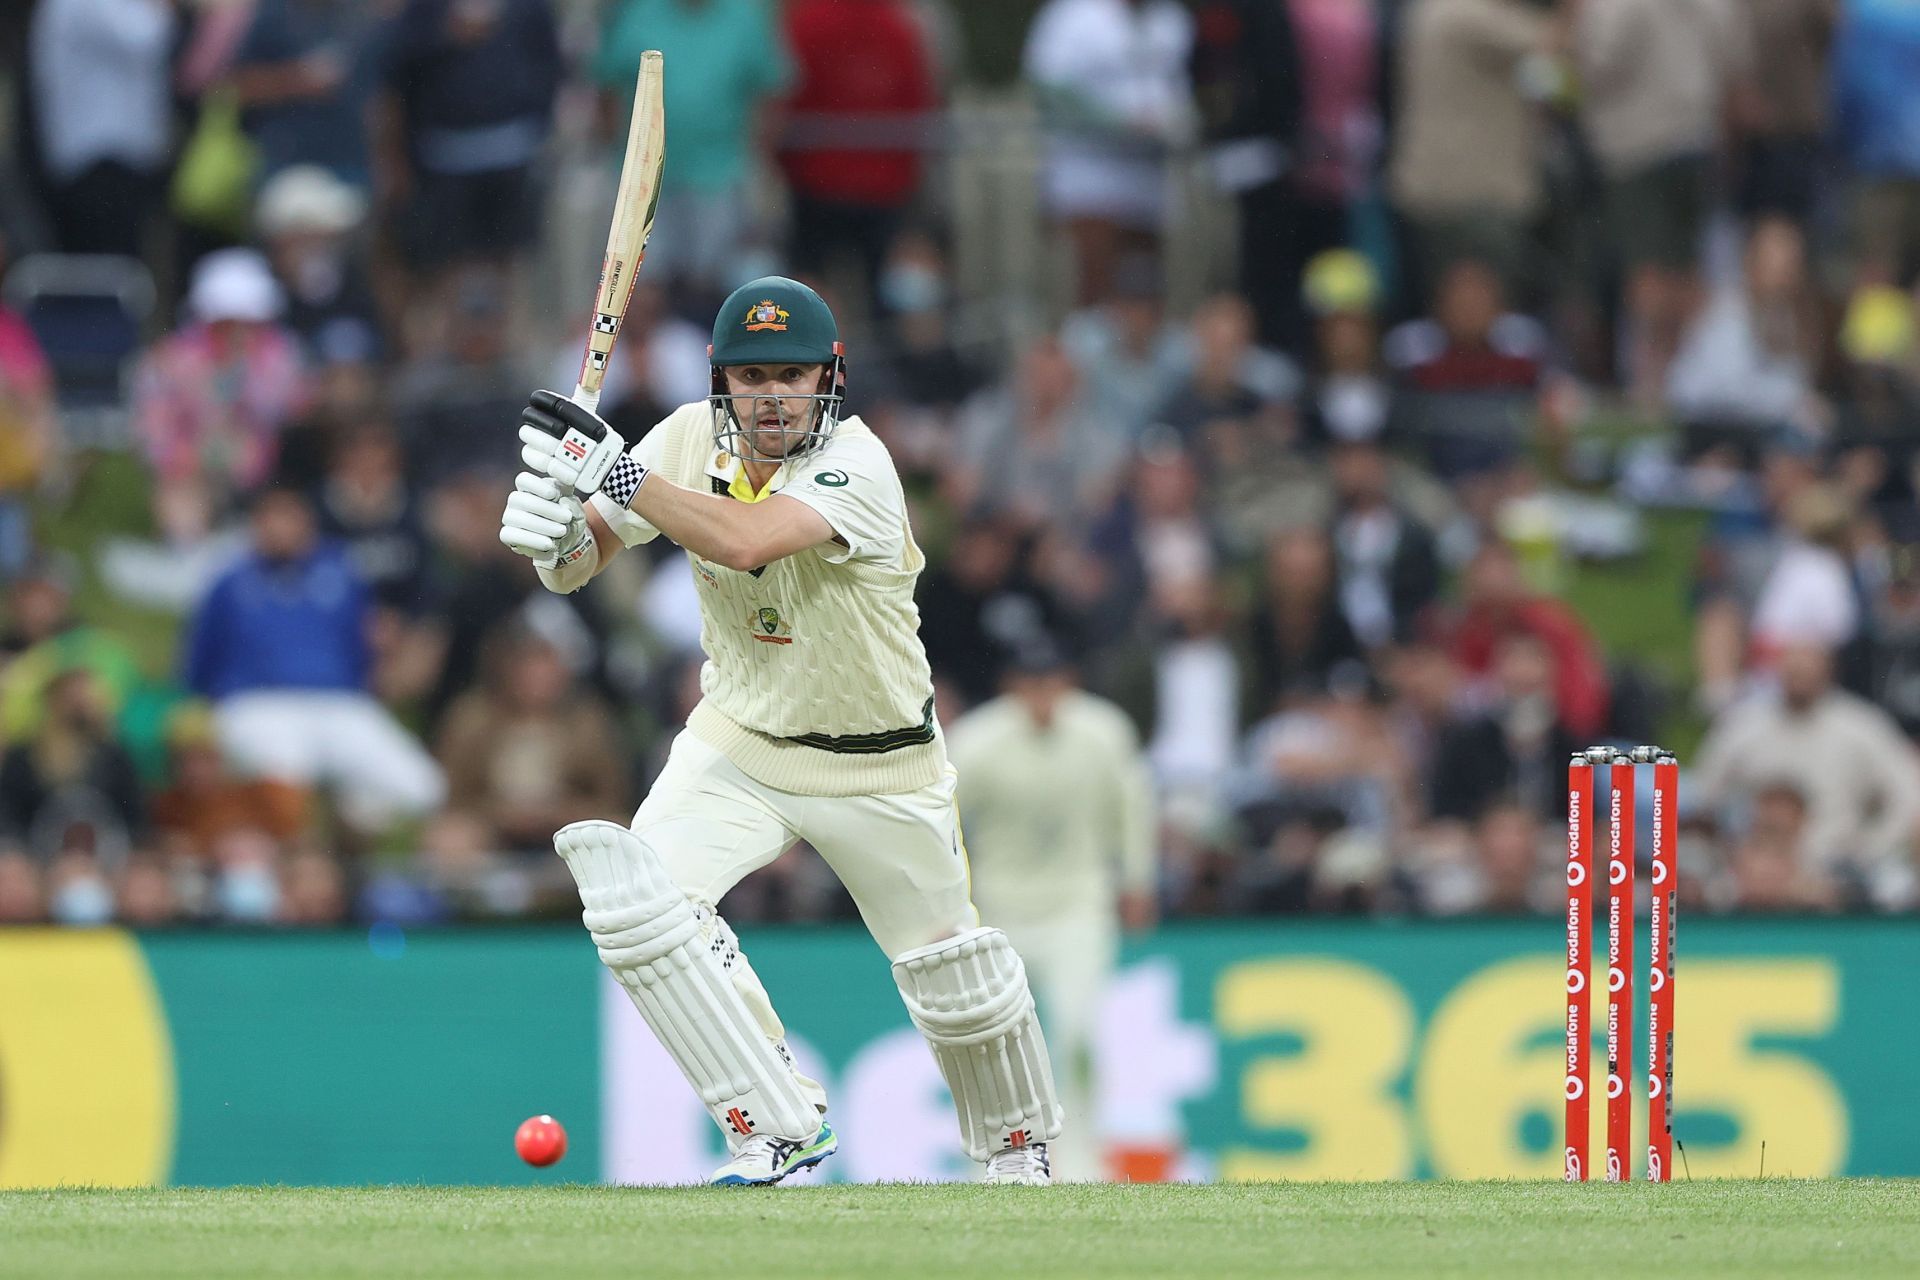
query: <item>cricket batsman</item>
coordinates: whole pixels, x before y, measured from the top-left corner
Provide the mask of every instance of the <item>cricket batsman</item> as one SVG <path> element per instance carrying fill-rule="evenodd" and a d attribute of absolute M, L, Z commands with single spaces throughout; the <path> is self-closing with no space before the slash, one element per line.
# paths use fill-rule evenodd
<path fill-rule="evenodd" d="M 625 548 L 664 535 L 688 551 L 702 608 L 702 696 L 629 828 L 600 820 L 570 824 L 554 840 L 576 881 L 598 952 L 723 1130 L 731 1157 L 710 1179 L 716 1185 L 769 1184 L 822 1161 L 837 1149 L 823 1086 L 796 1071 L 779 1017 L 716 905 L 733 885 L 804 837 L 823 857 L 852 895 L 954 1097 L 965 1150 L 992 1183 L 1039 1185 L 1052 1180 L 1046 1144 L 1059 1135 L 1063 1116 L 1023 964 L 1002 931 L 982 926 L 971 900 L 969 871 L 913 593 L 924 559 L 912 535 L 900 482 L 885 445 L 856 417 L 842 419 L 846 364 L 833 313 L 811 288 L 783 277 L 762 277 L 733 292 L 712 325 L 712 395 L 679 408 L 632 446 L 583 406 L 548 391 L 535 391 L 519 427 L 525 465 L 502 517 L 501 541 L 532 560 L 550 591 L 576 592 Z"/>

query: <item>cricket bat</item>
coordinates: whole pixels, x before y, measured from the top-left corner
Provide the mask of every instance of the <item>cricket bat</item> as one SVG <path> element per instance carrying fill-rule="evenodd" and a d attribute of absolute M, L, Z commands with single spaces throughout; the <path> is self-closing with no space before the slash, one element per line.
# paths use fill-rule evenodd
<path fill-rule="evenodd" d="M 573 400 L 592 411 L 597 408 L 610 354 L 621 328 L 656 215 L 664 160 L 663 55 L 650 49 L 641 55 L 631 118 L 614 209 L 597 287 L 593 321 Z"/>

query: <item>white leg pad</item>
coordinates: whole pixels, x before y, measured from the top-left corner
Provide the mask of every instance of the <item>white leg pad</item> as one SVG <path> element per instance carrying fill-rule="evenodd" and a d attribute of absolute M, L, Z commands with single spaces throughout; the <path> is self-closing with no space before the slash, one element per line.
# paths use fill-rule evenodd
<path fill-rule="evenodd" d="M 751 1131 L 799 1141 L 812 1137 L 820 1126 L 820 1111 L 805 1094 L 792 1067 L 743 998 L 730 971 L 732 946 L 715 944 L 693 904 L 667 874 L 655 852 L 626 826 L 598 820 L 571 824 L 555 835 L 555 846 L 580 888 L 584 921 L 607 965 L 722 1128 L 737 1137 Z"/>
<path fill-rule="evenodd" d="M 1002 1148 L 1058 1138 L 1063 1118 L 1042 1033 L 1021 960 L 1004 933 L 993 928 L 977 928 L 949 939 L 909 951 L 893 959 L 893 973 L 913 1021 L 925 1036 L 955 1100 L 965 1150 L 972 1159 L 983 1162 Z"/>

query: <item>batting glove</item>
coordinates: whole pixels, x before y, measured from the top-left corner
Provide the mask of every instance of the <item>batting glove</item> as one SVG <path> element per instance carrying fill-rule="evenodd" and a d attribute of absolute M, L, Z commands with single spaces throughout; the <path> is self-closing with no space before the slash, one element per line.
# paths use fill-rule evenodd
<path fill-rule="evenodd" d="M 584 497 L 602 491 L 624 509 L 646 474 L 646 469 L 627 456 L 624 438 L 593 412 L 553 392 L 538 389 L 523 412 L 519 433 L 524 463 L 535 472 L 550 477 Z"/>
<path fill-rule="evenodd" d="M 557 480 L 523 471 L 516 476 L 514 492 L 510 495 L 501 520 L 500 540 L 508 547 L 534 561 L 537 567 L 554 570 L 571 564 L 593 551 L 596 545 L 579 498 L 563 489 Z"/>

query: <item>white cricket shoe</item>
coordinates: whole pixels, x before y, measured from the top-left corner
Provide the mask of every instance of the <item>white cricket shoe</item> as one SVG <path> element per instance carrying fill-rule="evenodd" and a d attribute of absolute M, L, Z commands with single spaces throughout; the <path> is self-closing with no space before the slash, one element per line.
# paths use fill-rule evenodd
<path fill-rule="evenodd" d="M 777 1182 L 790 1174 L 816 1166 L 837 1150 L 837 1138 L 830 1126 L 823 1122 L 813 1137 L 801 1143 L 766 1134 L 751 1134 L 732 1157 L 711 1176 L 709 1185 L 724 1186 L 765 1185 Z"/>
<path fill-rule="evenodd" d="M 1052 1178 L 1046 1142 L 1004 1147 L 988 1160 L 984 1180 L 987 1185 L 1014 1185 L 1045 1186 L 1051 1184 Z"/>

